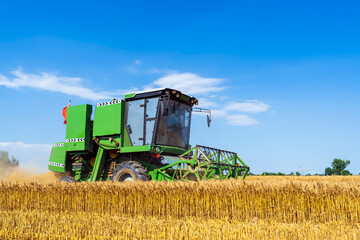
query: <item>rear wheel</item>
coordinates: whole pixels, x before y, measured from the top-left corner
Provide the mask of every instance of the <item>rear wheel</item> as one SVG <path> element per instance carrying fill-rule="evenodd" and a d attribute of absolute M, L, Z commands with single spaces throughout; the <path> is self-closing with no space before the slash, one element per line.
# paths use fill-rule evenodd
<path fill-rule="evenodd" d="M 119 164 L 115 170 L 111 179 L 114 182 L 133 181 L 137 180 L 146 181 L 150 180 L 150 178 L 146 170 L 139 162 L 133 161 L 126 161 L 120 164 Z"/>

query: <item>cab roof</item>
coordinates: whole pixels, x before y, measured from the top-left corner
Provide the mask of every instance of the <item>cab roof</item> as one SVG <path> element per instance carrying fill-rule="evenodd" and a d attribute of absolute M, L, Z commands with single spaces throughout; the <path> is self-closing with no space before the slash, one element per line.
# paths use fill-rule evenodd
<path fill-rule="evenodd" d="M 167 88 L 161 88 L 159 89 L 154 89 L 142 91 L 131 93 L 125 94 L 125 101 L 148 98 L 160 96 L 169 96 L 173 99 L 177 99 L 177 98 L 183 101 L 192 106 L 198 103 L 197 99 L 191 96 L 184 94 L 180 91 L 175 89 Z"/>

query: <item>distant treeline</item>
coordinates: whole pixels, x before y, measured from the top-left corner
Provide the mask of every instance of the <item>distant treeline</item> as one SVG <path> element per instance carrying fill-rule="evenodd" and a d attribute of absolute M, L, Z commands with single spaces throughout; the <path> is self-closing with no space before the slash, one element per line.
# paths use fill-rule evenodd
<path fill-rule="evenodd" d="M 10 159 L 9 154 L 7 151 L 1 151 L 0 149 L 0 179 L 8 177 L 19 165 L 19 162 L 13 155 Z"/>
<path fill-rule="evenodd" d="M 9 153 L 6 151 L 1 151 L 0 149 L 0 166 L 5 167 L 17 167 L 19 166 L 19 162 L 13 155 L 10 160 L 9 156 Z"/>
<path fill-rule="evenodd" d="M 286 174 L 281 172 L 276 173 L 274 172 L 264 172 L 260 174 L 254 174 L 250 173 L 250 175 L 254 175 L 267 176 L 300 176 L 303 175 L 299 172 L 294 172 L 296 173 L 291 172 L 290 174 Z"/>
<path fill-rule="evenodd" d="M 300 175 L 309 176 L 313 176 L 311 175 L 317 176 L 321 176 L 338 175 L 342 175 L 344 176 L 353 175 L 347 170 L 344 169 L 350 164 L 350 160 L 345 160 L 334 158 L 331 167 L 327 167 L 324 172 L 325 173 L 319 174 L 302 174 L 299 172 L 291 172 L 290 174 L 286 174 L 281 172 L 276 173 L 272 172 L 264 172 L 260 174 L 254 174 L 250 173 L 249 175 L 269 176 L 302 176 Z"/>

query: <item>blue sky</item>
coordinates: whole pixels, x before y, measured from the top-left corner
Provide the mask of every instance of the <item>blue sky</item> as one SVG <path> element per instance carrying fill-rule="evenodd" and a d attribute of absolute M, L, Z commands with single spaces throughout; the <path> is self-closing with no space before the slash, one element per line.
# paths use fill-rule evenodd
<path fill-rule="evenodd" d="M 207 129 L 205 116 L 194 116 L 190 144 L 207 145 L 237 152 L 256 174 L 266 171 L 321 173 L 331 164 L 333 158 L 350 159 L 349 170 L 357 175 L 360 171 L 360 111 L 360 18 L 358 12 L 360 5 L 357 1 L 210 1 L 100 1 L 63 1 L 52 3 L 45 1 L 0 1 L 0 91 L 1 101 L 0 148 L 20 159 L 20 164 L 45 171 L 52 143 L 64 140 L 65 132 L 61 111 L 71 98 L 73 105 L 88 103 L 95 104 L 113 97 L 122 98 L 124 93 L 154 87 L 175 87 L 198 98 L 202 106 L 213 110 L 213 120 L 211 128 Z"/>

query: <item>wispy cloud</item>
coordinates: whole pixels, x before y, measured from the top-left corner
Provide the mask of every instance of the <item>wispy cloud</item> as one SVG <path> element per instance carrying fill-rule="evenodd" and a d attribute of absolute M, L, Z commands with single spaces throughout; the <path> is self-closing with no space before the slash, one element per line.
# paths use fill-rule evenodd
<path fill-rule="evenodd" d="M 229 113 L 223 110 L 216 109 L 212 109 L 211 111 L 211 115 L 214 117 L 222 118 L 226 118 L 226 117 L 228 114 Z"/>
<path fill-rule="evenodd" d="M 177 89 L 185 93 L 190 94 L 195 94 L 202 95 L 207 94 L 213 92 L 218 92 L 224 90 L 226 86 L 221 86 L 225 79 L 219 78 L 208 78 L 202 77 L 194 73 L 187 72 L 185 73 L 180 73 L 173 71 L 169 71 L 168 74 L 154 81 L 151 85 L 147 86 L 147 88 L 166 87 Z"/>
<path fill-rule="evenodd" d="M 101 91 L 97 92 L 89 88 L 82 86 L 83 79 L 78 77 L 69 77 L 59 76 L 53 73 L 43 72 L 36 74 L 24 73 L 20 68 L 11 72 L 12 77 L 7 77 L 1 74 L 0 75 L 0 86 L 4 86 L 9 88 L 13 88 L 15 89 L 25 87 L 48 91 L 53 92 L 57 92 L 73 96 L 77 96 L 85 99 L 98 100 L 104 99 L 108 99 L 121 96 L 129 90 L 117 90 L 113 92 Z"/>
<path fill-rule="evenodd" d="M 258 100 L 247 100 L 243 102 L 228 102 L 229 99 L 217 95 L 229 86 L 224 85 L 224 78 L 215 78 L 203 77 L 197 74 L 189 72 L 181 73 L 171 70 L 163 70 L 158 73 L 165 74 L 145 87 L 145 89 L 163 87 L 165 87 L 177 89 L 187 94 L 199 96 L 199 107 L 212 108 L 213 116 L 224 119 L 229 125 L 246 126 L 259 124 L 259 122 L 247 115 L 241 114 L 234 114 L 234 112 L 247 113 L 251 114 L 267 112 L 270 106 Z M 20 68 L 11 72 L 11 78 L 0 74 L 0 86 L 16 89 L 25 87 L 39 90 L 62 93 L 73 96 L 77 96 L 85 99 L 98 100 L 116 98 L 122 97 L 126 93 L 136 91 L 136 87 L 130 90 L 116 90 L 111 92 L 105 91 L 97 91 L 83 86 L 84 79 L 77 77 L 70 77 L 60 76 L 56 74 L 47 72 L 42 72 L 38 74 L 25 73 Z M 135 60 L 134 64 L 139 66 L 143 63 L 139 60 Z"/>
<path fill-rule="evenodd" d="M 226 118 L 229 125 L 238 126 L 247 126 L 259 124 L 260 123 L 256 120 L 247 115 L 237 114 L 235 115 L 228 115 Z"/>
<path fill-rule="evenodd" d="M 28 144 L 21 142 L 0 142 L 0 148 L 18 147 L 23 149 L 38 148 L 36 147 L 42 148 L 44 147 L 48 149 L 51 148 L 52 145 L 44 144 Z"/>
<path fill-rule="evenodd" d="M 228 103 L 224 109 L 224 110 L 229 111 L 247 112 L 250 113 L 259 113 L 268 111 L 268 110 L 270 107 L 270 105 L 269 105 L 257 100 L 247 100 L 244 102 L 240 102 L 242 103 L 236 102 L 232 102 Z"/>
<path fill-rule="evenodd" d="M 248 115 L 244 114 L 234 114 L 234 112 L 240 112 L 252 114 L 263 113 L 269 111 L 270 105 L 264 103 L 258 100 L 247 100 L 244 102 L 234 102 L 224 103 L 225 107 L 214 111 L 214 117 L 218 117 L 225 118 L 229 125 L 238 126 L 245 126 L 256 125 L 260 123 L 253 118 Z"/>
<path fill-rule="evenodd" d="M 248 115 L 242 114 L 233 114 L 239 112 L 252 114 L 255 113 L 260 113 L 267 112 L 270 107 L 271 106 L 258 100 L 247 100 L 243 102 L 230 102 L 230 96 L 218 96 L 218 93 L 229 87 L 223 84 L 225 80 L 222 78 L 209 78 L 200 76 L 197 74 L 188 72 L 182 73 L 172 70 L 165 70 L 153 69 L 151 73 L 159 73 L 165 75 L 144 88 L 167 87 L 177 89 L 187 94 L 193 94 L 199 96 L 200 94 L 199 103 L 199 107 L 208 108 L 212 108 L 212 117 L 217 118 L 224 119 L 227 124 L 235 126 L 247 126 L 259 124 L 258 121 Z"/>
<path fill-rule="evenodd" d="M 203 97 L 204 98 L 198 98 L 199 103 L 199 107 L 205 108 L 214 107 L 218 107 L 218 103 L 214 101 L 212 101 L 207 98 Z"/>

